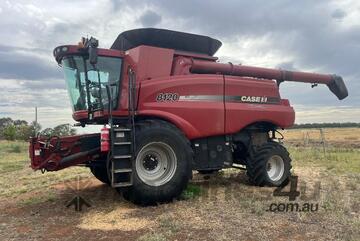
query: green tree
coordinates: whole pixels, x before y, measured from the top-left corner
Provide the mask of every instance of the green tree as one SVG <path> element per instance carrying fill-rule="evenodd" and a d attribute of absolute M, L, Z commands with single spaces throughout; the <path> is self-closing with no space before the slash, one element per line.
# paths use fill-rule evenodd
<path fill-rule="evenodd" d="M 5 127 L 9 126 L 9 125 L 13 124 L 13 120 L 11 118 L 7 117 L 3 118 L 0 118 L 0 139 L 5 139 L 4 133 Z"/>
<path fill-rule="evenodd" d="M 0 118 L 0 128 L 6 127 L 7 126 L 13 124 L 13 120 L 11 118 L 7 117 L 3 118 Z"/>
<path fill-rule="evenodd" d="M 27 141 L 33 135 L 31 127 L 27 125 L 22 124 L 22 125 L 15 126 L 16 130 L 16 137 L 14 137 L 18 140 L 22 140 Z"/>
<path fill-rule="evenodd" d="M 38 123 L 34 121 L 33 122 L 32 121 L 30 125 L 31 135 L 33 136 L 37 135 L 37 132 L 38 134 L 41 130 L 41 125 Z"/>
<path fill-rule="evenodd" d="M 52 135 L 61 136 L 69 136 L 74 135 L 76 134 L 76 130 L 73 128 L 72 128 L 70 124 L 63 124 L 56 126 L 53 130 Z"/>
<path fill-rule="evenodd" d="M 8 140 L 15 140 L 16 136 L 16 127 L 12 124 L 10 125 L 8 125 L 4 127 L 2 133 L 5 139 Z"/>
<path fill-rule="evenodd" d="M 15 126 L 22 126 L 20 125 L 27 126 L 28 124 L 28 122 L 24 120 L 14 120 L 13 123 Z"/>

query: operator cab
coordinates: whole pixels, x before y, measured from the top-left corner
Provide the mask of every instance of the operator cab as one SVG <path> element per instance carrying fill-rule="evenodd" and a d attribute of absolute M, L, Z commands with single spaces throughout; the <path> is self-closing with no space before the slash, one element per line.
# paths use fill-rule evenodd
<path fill-rule="evenodd" d="M 87 110 L 92 111 L 103 110 L 108 108 L 109 101 L 109 97 L 107 96 L 106 85 L 109 85 L 111 90 L 110 94 L 112 101 L 112 106 L 116 107 L 119 94 L 120 73 L 122 61 L 120 58 L 108 57 L 100 56 L 96 65 L 90 65 L 89 60 L 82 56 L 78 56 L 74 55 L 65 57 L 61 60 L 61 65 L 63 69 L 66 83 L 68 91 L 72 104 L 73 111 Z"/>
<path fill-rule="evenodd" d="M 87 39 L 83 39 L 78 46 L 60 46 L 54 49 L 54 55 L 58 63 L 63 69 L 65 80 L 73 111 L 73 115 L 75 120 L 85 123 L 93 122 L 94 113 L 108 111 L 110 105 L 112 109 L 116 109 L 119 101 L 119 96 L 121 80 L 121 73 L 123 62 L 123 53 L 117 50 L 97 49 L 97 40 L 93 38 Z"/>

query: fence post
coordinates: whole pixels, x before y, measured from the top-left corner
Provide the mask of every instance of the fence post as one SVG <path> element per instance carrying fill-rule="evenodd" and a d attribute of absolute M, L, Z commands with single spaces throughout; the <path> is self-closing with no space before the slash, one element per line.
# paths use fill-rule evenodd
<path fill-rule="evenodd" d="M 323 152 L 325 156 L 326 153 L 326 149 L 325 145 L 326 145 L 325 141 L 325 137 L 324 132 L 322 128 L 319 129 L 320 133 L 321 143 L 323 147 Z"/>

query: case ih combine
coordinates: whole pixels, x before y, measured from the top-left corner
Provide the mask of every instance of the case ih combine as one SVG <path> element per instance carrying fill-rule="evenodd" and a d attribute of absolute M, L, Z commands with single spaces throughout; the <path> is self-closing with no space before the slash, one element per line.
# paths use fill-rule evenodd
<path fill-rule="evenodd" d="M 80 165 L 89 167 L 96 178 L 121 191 L 126 198 L 136 203 L 147 204 L 169 201 L 178 196 L 186 186 L 192 175 L 192 170 L 197 170 L 201 173 L 208 173 L 240 165 L 245 166 L 250 182 L 259 186 L 279 186 L 285 184 L 290 175 L 291 161 L 289 154 L 275 136 L 277 130 L 294 125 L 295 113 L 288 100 L 280 98 L 279 85 L 284 81 L 304 82 L 314 84 L 325 84 L 340 99 L 345 98 L 348 94 L 342 78 L 335 75 L 327 75 L 236 65 L 229 63 L 218 63 L 214 53 L 221 47 L 221 42 L 210 37 L 159 29 L 138 29 L 124 32 L 118 36 L 110 49 L 98 48 L 98 42 L 95 38 L 85 39 L 77 45 L 66 45 L 55 48 L 54 53 L 55 59 L 63 68 L 73 111 L 73 118 L 81 125 L 104 125 L 101 133 L 49 138 L 39 137 L 32 138 L 29 149 L 32 169 L 38 170 L 57 171 L 71 166 Z"/>

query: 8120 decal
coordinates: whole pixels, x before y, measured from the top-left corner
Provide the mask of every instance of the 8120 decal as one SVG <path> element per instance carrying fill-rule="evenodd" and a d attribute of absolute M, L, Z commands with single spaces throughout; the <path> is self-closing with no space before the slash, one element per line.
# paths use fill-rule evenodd
<path fill-rule="evenodd" d="M 173 101 L 177 101 L 179 98 L 179 94 L 175 93 L 159 93 L 156 98 L 156 101 L 161 102 Z"/>

